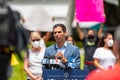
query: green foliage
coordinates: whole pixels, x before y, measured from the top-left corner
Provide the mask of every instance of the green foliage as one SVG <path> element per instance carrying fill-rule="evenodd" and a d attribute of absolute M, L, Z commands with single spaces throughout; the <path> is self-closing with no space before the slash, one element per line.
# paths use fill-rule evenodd
<path fill-rule="evenodd" d="M 26 80 L 25 75 L 25 73 L 23 69 L 23 62 L 19 62 L 19 65 L 13 66 L 13 72 L 11 78 L 8 80 Z"/>
<path fill-rule="evenodd" d="M 80 41 L 76 41 L 76 46 L 79 46 L 77 47 L 82 48 L 83 46 L 82 42 Z M 55 43 L 55 41 L 48 41 L 46 45 L 48 47 Z"/>
<path fill-rule="evenodd" d="M 17 56 L 16 57 L 19 63 L 20 64 L 12 66 L 12 74 L 10 78 L 8 79 L 11 80 L 26 80 L 26 76 L 23 65 L 24 62 L 19 60 Z M 22 57 L 24 57 L 24 52 L 20 53 L 22 54 Z"/>
<path fill-rule="evenodd" d="M 55 43 L 55 41 L 48 41 L 46 44 L 47 48 L 48 47 Z"/>
<path fill-rule="evenodd" d="M 76 46 L 80 47 L 78 48 L 83 48 L 83 43 L 80 41 L 76 41 Z"/>

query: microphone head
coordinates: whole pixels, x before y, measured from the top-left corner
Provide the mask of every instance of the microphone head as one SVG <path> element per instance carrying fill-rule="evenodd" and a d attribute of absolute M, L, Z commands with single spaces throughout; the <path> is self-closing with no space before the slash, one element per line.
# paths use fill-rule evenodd
<path fill-rule="evenodd" d="M 46 56 L 44 56 L 44 58 L 49 58 Z"/>
<path fill-rule="evenodd" d="M 62 59 L 62 57 L 57 57 L 57 59 Z"/>
<path fill-rule="evenodd" d="M 50 59 L 50 65 L 55 66 L 57 66 L 58 69 L 58 67 L 61 68 L 65 68 L 65 66 L 60 59 Z"/>
<path fill-rule="evenodd" d="M 71 56 L 71 57 L 68 58 L 68 62 L 76 63 L 75 62 L 75 58 Z"/>
<path fill-rule="evenodd" d="M 68 67 L 74 69 L 75 68 L 75 64 L 73 63 L 68 63 Z"/>
<path fill-rule="evenodd" d="M 41 64 L 50 64 L 50 60 L 47 58 L 45 58 L 41 60 Z"/>
<path fill-rule="evenodd" d="M 50 59 L 50 64 L 60 64 L 61 62 L 61 60 L 57 59 Z"/>
<path fill-rule="evenodd" d="M 71 56 L 71 57 L 68 58 L 68 67 L 71 68 L 75 68 L 75 58 Z"/>
<path fill-rule="evenodd" d="M 55 56 L 50 56 L 50 59 L 55 59 Z"/>

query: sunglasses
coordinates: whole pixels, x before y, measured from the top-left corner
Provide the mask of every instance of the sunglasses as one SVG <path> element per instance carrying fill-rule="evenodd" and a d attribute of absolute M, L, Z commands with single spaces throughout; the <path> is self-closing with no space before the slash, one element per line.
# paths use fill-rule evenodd
<path fill-rule="evenodd" d="M 40 39 L 36 39 L 32 40 L 33 42 L 36 41 L 40 41 Z"/>

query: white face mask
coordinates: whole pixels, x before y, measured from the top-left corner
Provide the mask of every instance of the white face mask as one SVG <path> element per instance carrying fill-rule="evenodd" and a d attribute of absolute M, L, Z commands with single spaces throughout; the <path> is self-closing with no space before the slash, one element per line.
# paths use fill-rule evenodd
<path fill-rule="evenodd" d="M 113 45 L 113 40 L 108 40 L 108 41 L 107 43 L 109 47 L 112 47 Z"/>
<path fill-rule="evenodd" d="M 40 41 L 34 41 L 33 43 L 32 41 L 32 46 L 36 48 L 38 48 L 40 45 Z"/>
<path fill-rule="evenodd" d="M 73 44 L 73 42 L 71 41 L 67 41 L 68 43 Z"/>

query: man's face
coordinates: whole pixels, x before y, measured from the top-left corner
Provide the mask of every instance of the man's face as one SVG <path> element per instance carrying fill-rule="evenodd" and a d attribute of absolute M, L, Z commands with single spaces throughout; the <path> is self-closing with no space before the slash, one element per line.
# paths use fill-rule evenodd
<path fill-rule="evenodd" d="M 64 40 L 65 40 L 65 36 L 66 32 L 63 32 L 62 28 L 58 26 L 59 27 L 54 28 L 53 33 L 54 37 L 56 41 L 56 42 L 60 42 Z"/>
<path fill-rule="evenodd" d="M 87 34 L 87 38 L 90 39 L 94 39 L 95 35 L 94 31 L 93 30 L 89 30 Z"/>

